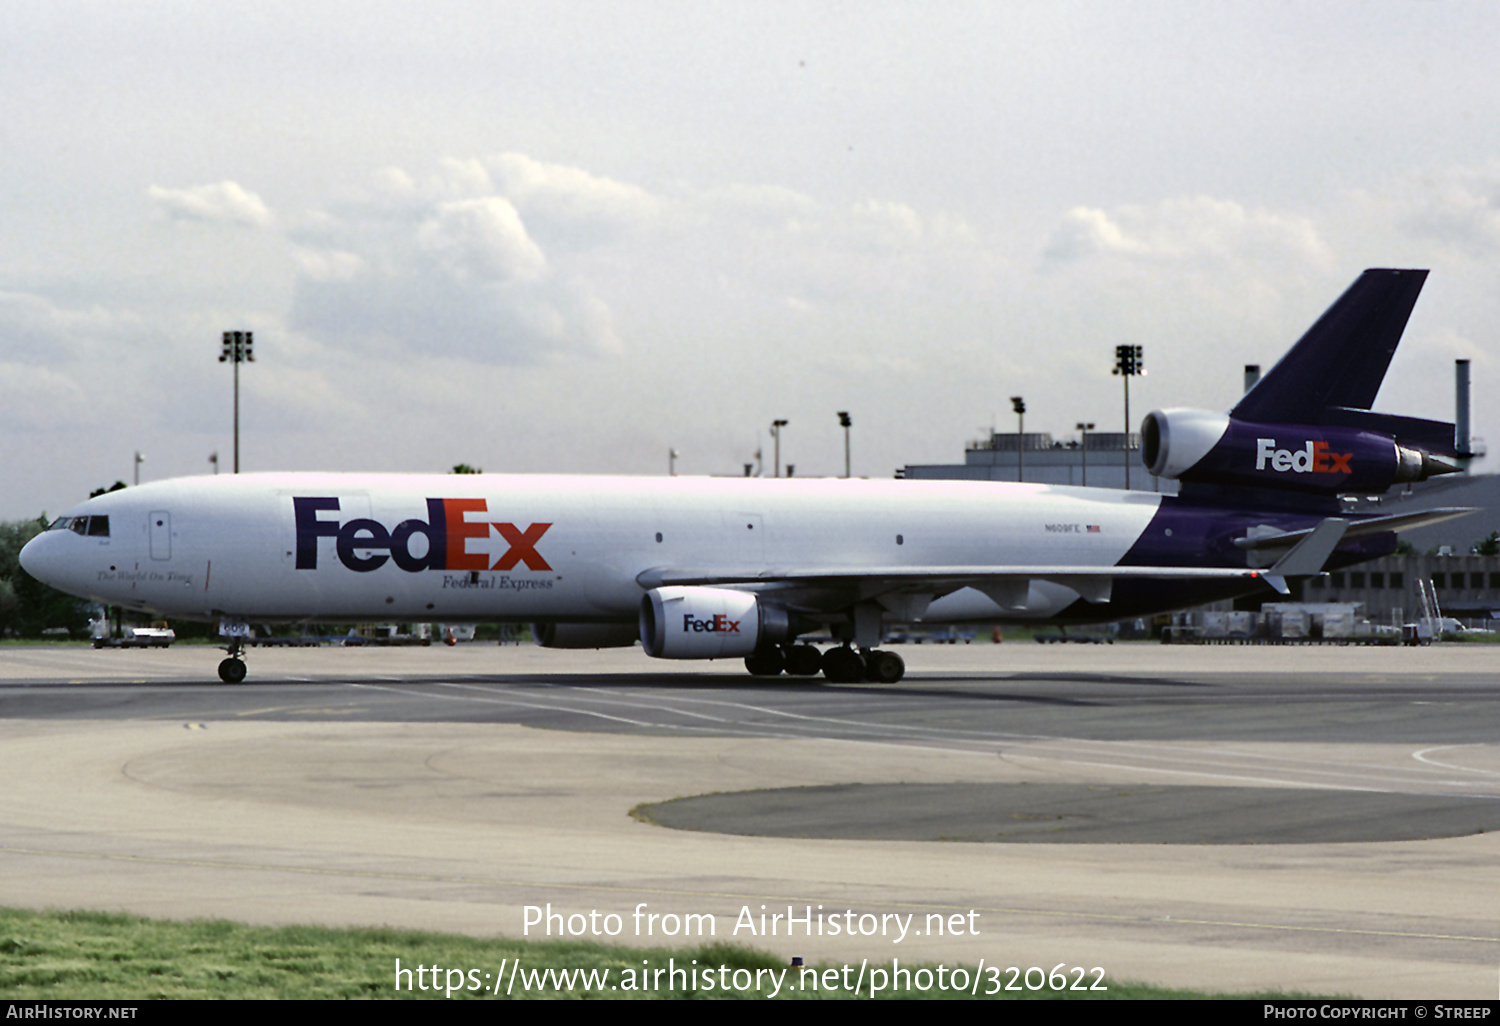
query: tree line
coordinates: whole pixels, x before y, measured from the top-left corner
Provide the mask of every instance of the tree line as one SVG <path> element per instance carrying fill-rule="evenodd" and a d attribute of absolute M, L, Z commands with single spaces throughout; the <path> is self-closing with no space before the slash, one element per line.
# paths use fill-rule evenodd
<path fill-rule="evenodd" d="M 49 520 L 44 515 L 32 520 L 0 522 L 0 637 L 38 637 L 48 628 L 65 628 L 71 632 L 87 629 L 89 619 L 87 605 L 77 598 L 54 589 L 31 576 L 19 563 L 19 553 L 26 543 L 46 529 Z"/>

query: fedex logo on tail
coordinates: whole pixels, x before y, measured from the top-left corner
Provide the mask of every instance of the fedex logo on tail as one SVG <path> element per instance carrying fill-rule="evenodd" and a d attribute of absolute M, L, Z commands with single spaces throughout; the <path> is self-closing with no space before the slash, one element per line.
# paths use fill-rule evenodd
<path fill-rule="evenodd" d="M 316 570 L 318 566 L 318 539 L 334 538 L 336 556 L 345 567 L 356 572 L 370 572 L 392 561 L 401 571 L 442 570 L 511 570 L 521 563 L 534 572 L 552 569 L 535 547 L 552 523 L 532 523 L 523 530 L 513 524 L 468 518 L 470 514 L 487 515 L 487 499 L 426 498 L 427 519 L 408 519 L 392 528 L 370 518 L 357 518 L 341 523 L 337 517 L 325 518 L 323 513 L 337 513 L 341 506 L 337 497 L 293 497 L 296 533 L 296 569 Z M 469 539 L 490 539 L 496 533 L 509 547 L 492 565 L 488 553 L 467 551 Z M 424 538 L 421 555 L 414 554 L 412 540 L 418 534 Z"/>
<path fill-rule="evenodd" d="M 1284 472 L 1289 470 L 1295 473 L 1333 473 L 1352 474 L 1351 460 L 1354 453 L 1342 453 L 1330 452 L 1328 443 L 1323 441 L 1308 441 L 1304 448 L 1296 450 L 1277 449 L 1275 438 L 1257 438 L 1257 449 L 1256 470 L 1265 470 L 1268 464 L 1273 471 Z"/>

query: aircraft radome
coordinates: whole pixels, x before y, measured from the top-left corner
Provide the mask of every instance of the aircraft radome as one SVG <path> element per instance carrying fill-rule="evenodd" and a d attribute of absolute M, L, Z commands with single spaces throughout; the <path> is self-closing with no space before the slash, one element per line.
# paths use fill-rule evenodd
<path fill-rule="evenodd" d="M 87 599 L 166 617 L 217 621 L 229 652 L 218 670 L 227 683 L 244 679 L 243 647 L 251 622 L 526 622 L 550 648 L 642 645 L 650 656 L 669 659 L 742 658 L 753 675 L 823 674 L 832 681 L 897 681 L 905 671 L 900 656 L 877 648 L 887 625 L 899 623 L 1019 622 L 1071 624 L 1125 619 L 1238 596 L 1289 590 L 1287 581 L 1391 553 L 1399 530 L 1466 512 L 1363 517 L 1342 513 L 1340 493 L 1370 494 L 1455 469 L 1454 425 L 1370 411 L 1427 273 L 1416 270 L 1366 271 L 1229 414 L 1182 409 L 1151 412 L 1142 425 L 1142 457 L 1152 473 L 1181 483 L 1178 496 L 1021 483 L 824 479 L 264 473 L 165 480 L 98 496 L 71 509 L 25 547 L 20 561 L 35 578 Z M 841 643 L 822 651 L 798 638 L 826 632 Z"/>

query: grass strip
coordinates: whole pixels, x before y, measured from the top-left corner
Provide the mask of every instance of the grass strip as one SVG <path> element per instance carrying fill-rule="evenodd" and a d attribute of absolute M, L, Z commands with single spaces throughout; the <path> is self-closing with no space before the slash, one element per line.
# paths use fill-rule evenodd
<path fill-rule="evenodd" d="M 1106 990 L 1005 989 L 1006 984 L 1025 984 L 1001 967 L 945 966 L 942 974 L 935 963 L 867 964 L 856 994 L 859 966 L 828 963 L 795 970 L 778 956 L 723 942 L 674 949 L 630 947 L 566 941 L 533 942 L 381 928 L 261 927 L 220 920 L 174 921 L 96 912 L 0 909 L 0 994 L 9 1000 L 310 999 L 356 998 L 450 1000 L 485 998 L 738 999 L 965 998 L 1201 999 L 1210 997 L 1288 999 L 1288 993 L 1219 995 L 1103 980 Z M 878 994 L 870 992 L 883 971 L 886 984 Z M 1080 980 L 1086 988 L 1096 981 L 1091 973 Z M 958 988 L 956 970 L 964 970 L 964 986 Z M 1070 988 L 1079 978 L 1075 972 L 1065 979 Z"/>

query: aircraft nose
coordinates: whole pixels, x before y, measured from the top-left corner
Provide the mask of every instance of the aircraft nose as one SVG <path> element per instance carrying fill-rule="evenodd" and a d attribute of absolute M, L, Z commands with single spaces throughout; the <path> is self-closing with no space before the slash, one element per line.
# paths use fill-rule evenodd
<path fill-rule="evenodd" d="M 58 566 L 56 539 L 48 536 L 55 532 L 43 532 L 32 539 L 23 547 L 19 555 L 20 565 L 34 578 L 48 584 L 54 584 L 57 576 Z"/>

